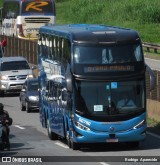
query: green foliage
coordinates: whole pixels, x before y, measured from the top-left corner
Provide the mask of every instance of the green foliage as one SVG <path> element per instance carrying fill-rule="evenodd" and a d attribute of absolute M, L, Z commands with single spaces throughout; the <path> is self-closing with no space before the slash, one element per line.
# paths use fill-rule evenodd
<path fill-rule="evenodd" d="M 160 43 L 160 6 L 160 0 L 105 0 L 61 0 L 57 1 L 56 5 L 57 15 L 57 19 L 56 19 L 58 24 L 71 23 L 88 23 L 101 24 L 118 26 L 130 28 L 134 29 L 138 31 L 143 41 L 158 43 Z M 63 3 L 59 2 L 63 1 Z"/>
<path fill-rule="evenodd" d="M 160 122 L 159 122 L 152 118 L 147 118 L 147 123 L 149 127 L 153 127 L 158 128 L 160 129 Z"/>
<path fill-rule="evenodd" d="M 160 1 L 158 0 L 151 0 L 153 1 L 147 0 L 99 0 L 101 1 L 95 0 L 70 0 L 70 9 L 68 15 L 73 15 L 72 17 L 73 21 L 80 22 L 85 22 L 87 21 L 92 22 L 98 15 L 100 19 L 100 20 L 104 21 L 108 20 L 129 21 L 135 21 L 138 23 L 159 23 L 160 21 L 160 10 L 159 5 L 160 7 Z"/>

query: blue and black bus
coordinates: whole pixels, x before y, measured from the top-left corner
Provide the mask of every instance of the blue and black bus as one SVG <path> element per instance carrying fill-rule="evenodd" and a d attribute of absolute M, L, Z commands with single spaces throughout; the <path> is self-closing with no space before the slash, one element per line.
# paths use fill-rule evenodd
<path fill-rule="evenodd" d="M 136 31 L 130 29 L 101 25 L 79 24 L 72 24 L 70 25 L 50 25 L 41 27 L 39 32 L 38 49 L 38 62 L 39 76 L 38 76 L 40 88 L 39 92 L 40 98 L 40 119 L 42 126 L 47 128 L 50 139 L 55 140 L 60 136 L 67 139 L 69 147 L 71 147 L 75 150 L 80 148 L 82 143 L 109 143 L 126 142 L 133 146 L 138 146 L 139 142 L 145 139 L 146 135 L 146 92 L 145 77 L 146 69 L 149 71 L 151 79 L 150 87 L 152 91 L 154 84 L 154 76 L 152 71 L 149 67 L 145 65 L 140 37 Z"/>

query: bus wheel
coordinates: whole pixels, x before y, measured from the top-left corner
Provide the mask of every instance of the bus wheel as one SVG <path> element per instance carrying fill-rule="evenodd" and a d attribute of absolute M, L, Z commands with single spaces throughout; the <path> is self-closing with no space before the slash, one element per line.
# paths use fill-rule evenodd
<path fill-rule="evenodd" d="M 53 133 L 51 130 L 49 119 L 47 119 L 47 127 L 48 137 L 52 140 L 57 140 L 58 138 L 57 134 Z"/>
<path fill-rule="evenodd" d="M 71 144 L 71 146 L 73 150 L 77 150 L 80 149 L 80 144 L 77 143 L 72 141 Z"/>
<path fill-rule="evenodd" d="M 137 141 L 133 142 L 127 142 L 127 145 L 132 148 L 137 148 L 139 146 L 139 142 Z"/>

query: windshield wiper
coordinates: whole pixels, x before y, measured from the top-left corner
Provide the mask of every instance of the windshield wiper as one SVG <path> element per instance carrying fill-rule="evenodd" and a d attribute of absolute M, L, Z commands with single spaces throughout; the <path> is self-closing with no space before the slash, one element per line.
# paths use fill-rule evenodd
<path fill-rule="evenodd" d="M 84 115 L 86 113 L 76 110 L 77 113 L 81 115 Z"/>

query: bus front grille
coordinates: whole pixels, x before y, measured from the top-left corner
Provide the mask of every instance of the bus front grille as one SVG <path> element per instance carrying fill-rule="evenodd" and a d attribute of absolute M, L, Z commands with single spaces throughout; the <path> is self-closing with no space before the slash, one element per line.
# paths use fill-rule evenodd
<path fill-rule="evenodd" d="M 33 17 L 27 17 L 26 19 L 25 17 L 25 22 L 28 23 L 48 23 L 50 20 L 50 18 L 37 17 L 31 18 Z"/>

